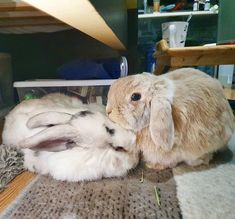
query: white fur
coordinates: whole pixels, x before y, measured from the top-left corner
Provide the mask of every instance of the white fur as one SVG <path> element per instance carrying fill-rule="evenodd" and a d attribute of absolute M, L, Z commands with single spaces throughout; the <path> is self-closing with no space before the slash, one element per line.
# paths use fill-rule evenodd
<path fill-rule="evenodd" d="M 58 180 L 75 181 L 91 180 L 100 179 L 103 177 L 113 177 L 122 176 L 126 174 L 128 170 L 134 167 L 137 163 L 137 154 L 134 156 L 130 156 L 130 154 L 123 152 L 118 152 L 113 149 L 109 148 L 89 148 L 85 149 L 80 147 L 71 148 L 73 149 L 57 152 L 49 152 L 47 151 L 35 152 L 29 149 L 24 149 L 24 166 L 31 171 L 40 173 L 41 174 L 50 174 L 54 178 Z M 37 155 L 34 153 L 38 153 Z"/>
<path fill-rule="evenodd" d="M 114 123 L 105 116 L 102 108 L 96 105 L 85 105 L 71 97 L 55 94 L 51 94 L 41 99 L 22 102 L 12 110 L 6 118 L 3 134 L 3 143 L 15 147 L 23 148 L 24 156 L 24 165 L 28 170 L 44 174 L 50 174 L 56 179 L 60 180 L 77 181 L 99 179 L 103 177 L 107 177 L 120 176 L 126 174 L 128 170 L 136 166 L 138 162 L 138 152 L 134 150 L 135 146 L 136 136 L 132 131 L 126 130 Z M 38 145 L 47 142 L 52 142 L 53 147 L 46 148 Z M 88 111 L 87 115 L 81 115 L 82 111 Z M 41 151 L 35 151 L 28 148 L 33 148 Z M 118 151 L 121 146 L 124 150 Z M 114 133 L 109 133 L 110 129 Z M 54 126 L 48 126 L 49 123 Z M 62 143 L 57 141 L 62 140 Z M 57 152 L 49 151 L 52 150 Z"/>
<path fill-rule="evenodd" d="M 29 118 L 40 113 L 52 111 L 68 113 L 73 114 L 77 113 L 79 111 L 85 110 L 91 108 L 98 111 L 103 111 L 103 107 L 96 105 L 84 105 L 81 101 L 76 98 L 57 93 L 53 94 L 50 94 L 40 99 L 36 99 L 28 100 L 24 101 L 19 104 L 6 116 L 5 121 L 2 137 L 3 144 L 16 147 L 19 147 L 19 143 L 23 140 L 45 129 L 45 127 L 40 127 L 33 129 L 28 128 L 26 124 Z"/>

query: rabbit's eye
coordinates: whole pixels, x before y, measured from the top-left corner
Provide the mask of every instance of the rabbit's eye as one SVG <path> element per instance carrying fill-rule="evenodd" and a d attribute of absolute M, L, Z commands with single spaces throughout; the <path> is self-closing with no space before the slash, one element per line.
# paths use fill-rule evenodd
<path fill-rule="evenodd" d="M 131 97 L 132 102 L 133 101 L 137 101 L 141 99 L 141 94 L 139 93 L 133 93 Z"/>

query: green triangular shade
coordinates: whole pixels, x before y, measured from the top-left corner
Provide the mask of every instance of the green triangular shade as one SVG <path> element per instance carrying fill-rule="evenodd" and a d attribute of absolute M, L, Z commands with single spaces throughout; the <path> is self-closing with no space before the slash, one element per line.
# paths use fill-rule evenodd
<path fill-rule="evenodd" d="M 229 43 L 235 43 L 235 0 L 220 0 L 219 14 L 218 23 L 218 27 L 217 42 L 218 44 Z"/>

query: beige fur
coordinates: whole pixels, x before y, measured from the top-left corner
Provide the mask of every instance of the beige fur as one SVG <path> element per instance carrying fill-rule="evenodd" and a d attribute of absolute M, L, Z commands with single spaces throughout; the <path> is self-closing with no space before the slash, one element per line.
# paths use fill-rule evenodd
<path fill-rule="evenodd" d="M 137 132 L 139 149 L 142 151 L 148 166 L 158 169 L 162 169 L 168 167 L 173 167 L 180 162 L 185 162 L 191 165 L 198 165 L 205 162 L 208 162 L 211 157 L 211 153 L 225 146 L 232 135 L 234 128 L 234 117 L 230 106 L 223 93 L 222 87 L 218 81 L 200 71 L 190 68 L 182 68 L 160 76 L 156 76 L 149 74 L 142 74 L 125 77 L 117 80 L 111 87 L 108 96 L 108 102 L 106 110 L 110 119 L 128 129 L 131 129 Z M 141 93 L 141 99 L 137 101 L 132 101 L 130 96 L 134 93 Z"/>

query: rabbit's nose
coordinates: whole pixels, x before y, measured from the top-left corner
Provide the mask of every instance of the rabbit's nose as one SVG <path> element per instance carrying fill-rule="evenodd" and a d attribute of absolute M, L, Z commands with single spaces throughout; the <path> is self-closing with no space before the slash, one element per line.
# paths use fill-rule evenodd
<path fill-rule="evenodd" d="M 109 116 L 111 114 L 112 110 L 106 110 L 106 112 Z"/>
<path fill-rule="evenodd" d="M 107 105 L 106 110 L 107 115 L 110 115 L 112 111 L 112 108 L 108 106 Z"/>

